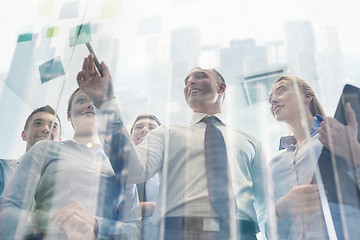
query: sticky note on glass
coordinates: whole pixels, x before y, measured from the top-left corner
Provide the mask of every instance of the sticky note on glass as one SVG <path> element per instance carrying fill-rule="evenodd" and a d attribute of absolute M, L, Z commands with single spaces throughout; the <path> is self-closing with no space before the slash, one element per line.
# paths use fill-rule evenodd
<path fill-rule="evenodd" d="M 32 33 L 22 33 L 24 34 L 19 34 L 17 41 L 17 42 L 21 42 L 30 41 L 32 40 Z"/>
<path fill-rule="evenodd" d="M 72 47 L 76 45 L 85 43 L 90 42 L 92 41 L 91 34 L 91 29 L 90 24 L 83 24 L 71 29 L 70 28 L 69 37 L 70 43 L 70 47 Z"/>
<path fill-rule="evenodd" d="M 102 19 L 119 17 L 121 14 L 121 0 L 110 0 L 108 1 L 103 3 L 102 7 L 101 16 Z"/>
<path fill-rule="evenodd" d="M 76 18 L 78 17 L 79 9 L 79 1 L 72 1 L 74 2 L 67 3 L 62 6 L 59 16 L 59 19 L 63 19 Z"/>
<path fill-rule="evenodd" d="M 157 15 L 155 16 L 154 16 L 142 19 L 143 20 L 138 21 L 137 30 L 137 36 L 142 36 L 154 34 L 160 34 L 162 31 L 162 17 L 161 15 Z"/>
<path fill-rule="evenodd" d="M 55 78 L 60 76 L 65 75 L 64 69 L 59 55 L 58 57 L 51 59 L 51 60 L 44 63 L 39 66 L 39 70 L 42 84 L 51 80 Z"/>
<path fill-rule="evenodd" d="M 38 6 L 37 14 L 38 16 L 42 16 L 47 15 L 52 13 L 54 8 L 54 1 L 52 0 L 46 0 L 41 2 L 40 2 Z"/>
<path fill-rule="evenodd" d="M 59 33 L 60 27 L 58 26 L 50 28 L 47 29 L 47 38 L 51 38 L 59 35 Z"/>

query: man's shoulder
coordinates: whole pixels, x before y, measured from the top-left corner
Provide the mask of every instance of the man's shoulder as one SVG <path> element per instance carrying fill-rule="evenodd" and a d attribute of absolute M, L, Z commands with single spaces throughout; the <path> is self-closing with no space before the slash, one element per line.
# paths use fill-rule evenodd
<path fill-rule="evenodd" d="M 19 162 L 15 159 L 0 159 L 0 164 L 4 166 L 12 166 L 17 164 Z"/>
<path fill-rule="evenodd" d="M 34 144 L 32 148 L 29 149 L 31 149 L 35 147 L 35 148 L 39 148 L 49 146 L 53 146 L 62 145 L 62 142 L 54 140 L 41 140 L 43 141 L 39 141 Z"/>
<path fill-rule="evenodd" d="M 259 139 L 254 135 L 248 132 L 231 127 L 232 131 L 238 136 L 245 138 L 249 141 L 255 144 L 256 145 L 260 145 L 261 143 Z"/>
<path fill-rule="evenodd" d="M 180 132 L 190 128 L 195 125 L 187 124 L 170 124 L 166 125 L 162 125 L 158 127 L 149 133 L 149 134 L 153 133 L 162 134 L 172 132 L 176 132 L 180 131 Z"/>
<path fill-rule="evenodd" d="M 11 172 L 14 172 L 18 164 L 18 161 L 15 159 L 0 159 L 0 175 L 4 176 L 0 178 L 4 178 L 5 175 L 11 174 Z M 3 179 L 2 179 L 3 181 L 5 180 Z"/>
<path fill-rule="evenodd" d="M 29 151 L 24 154 L 21 158 L 21 159 L 25 156 L 29 155 L 46 154 L 47 155 L 53 152 L 59 152 L 61 148 L 63 145 L 63 143 L 58 141 L 52 140 L 43 140 L 34 144 L 29 150 Z"/>

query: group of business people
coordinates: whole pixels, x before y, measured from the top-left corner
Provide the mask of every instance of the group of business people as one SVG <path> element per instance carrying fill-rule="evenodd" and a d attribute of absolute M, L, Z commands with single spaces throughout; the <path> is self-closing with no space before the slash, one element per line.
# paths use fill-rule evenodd
<path fill-rule="evenodd" d="M 322 145 L 331 148 L 334 142 L 342 143 L 342 147 L 334 148 L 334 153 L 345 158 L 351 171 L 356 172 L 360 166 L 360 148 L 357 139 L 357 124 L 354 112 L 350 105 L 345 106 L 349 125 L 343 125 L 332 118 L 326 117 L 314 92 L 306 82 L 299 77 L 283 76 L 277 79 L 272 88 L 269 97 L 270 109 L 276 120 L 286 123 L 293 134 L 280 140 L 281 153 L 267 164 L 260 141 L 252 135 L 235 129 L 226 122 L 221 112 L 226 90 L 225 80 L 217 70 L 197 68 L 190 70 L 184 81 L 184 94 L 187 104 L 193 111 L 191 123 L 184 125 L 162 125 L 154 115 L 144 115 L 137 117 L 129 135 L 122 121 L 119 105 L 115 97 L 110 72 L 104 62 L 100 63 L 104 76 L 100 75 L 94 63 L 94 56 L 90 55 L 84 59 L 83 66 L 77 77 L 79 88 L 73 93 L 68 102 L 67 117 L 74 129 L 74 139 L 60 142 L 52 134 L 49 141 L 43 141 L 44 135 L 19 159 L 13 178 L 7 183 L 1 198 L 0 221 L 1 239 L 228 239 L 255 239 L 259 237 L 271 239 L 334 239 L 329 230 L 328 218 L 334 219 L 335 231 L 339 239 L 352 239 L 360 233 L 354 221 L 360 219 L 359 209 L 349 206 L 341 206 L 340 214 L 330 216 L 323 212 L 325 203 L 321 199 L 318 185 L 310 183 Z M 48 124 L 48 135 L 54 126 Z M 57 121 L 53 114 L 51 121 Z M 335 203 L 329 207 L 340 205 Z M 141 200 L 139 205 L 138 192 Z"/>

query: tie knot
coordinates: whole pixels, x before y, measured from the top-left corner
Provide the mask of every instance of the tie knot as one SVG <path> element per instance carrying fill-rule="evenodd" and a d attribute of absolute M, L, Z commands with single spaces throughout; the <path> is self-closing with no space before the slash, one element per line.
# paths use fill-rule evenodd
<path fill-rule="evenodd" d="M 220 122 L 220 121 L 217 117 L 213 116 L 210 116 L 203 118 L 201 121 L 205 123 L 207 124 L 205 125 L 213 124 L 211 125 L 215 125 L 216 122 Z"/>

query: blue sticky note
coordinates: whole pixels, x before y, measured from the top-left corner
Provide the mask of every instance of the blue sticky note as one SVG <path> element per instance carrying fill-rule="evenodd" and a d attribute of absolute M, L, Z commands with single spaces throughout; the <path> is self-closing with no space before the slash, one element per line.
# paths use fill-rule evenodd
<path fill-rule="evenodd" d="M 87 24 L 83 24 L 71 29 L 70 28 L 69 37 L 70 43 L 70 47 L 72 47 L 76 45 L 85 43 L 90 42 L 92 41 L 91 32 L 91 28 L 89 23 Z"/>
<path fill-rule="evenodd" d="M 64 69 L 59 55 L 58 57 L 51 59 L 51 60 L 44 63 L 39 66 L 39 70 L 41 78 L 41 82 L 42 84 L 46 82 L 59 76 L 65 75 Z"/>
<path fill-rule="evenodd" d="M 18 37 L 17 42 L 31 41 L 32 39 L 32 33 L 26 33 L 24 34 L 20 34 Z"/>
<path fill-rule="evenodd" d="M 59 16 L 59 19 L 63 19 L 76 18 L 78 17 L 79 9 L 79 1 L 72 1 L 74 2 L 67 3 L 62 6 Z"/>
<path fill-rule="evenodd" d="M 137 36 L 142 36 L 156 34 L 160 34 L 162 31 L 162 16 L 160 15 L 155 15 L 157 16 L 153 16 L 146 18 L 145 18 L 139 21 L 137 27 Z"/>

